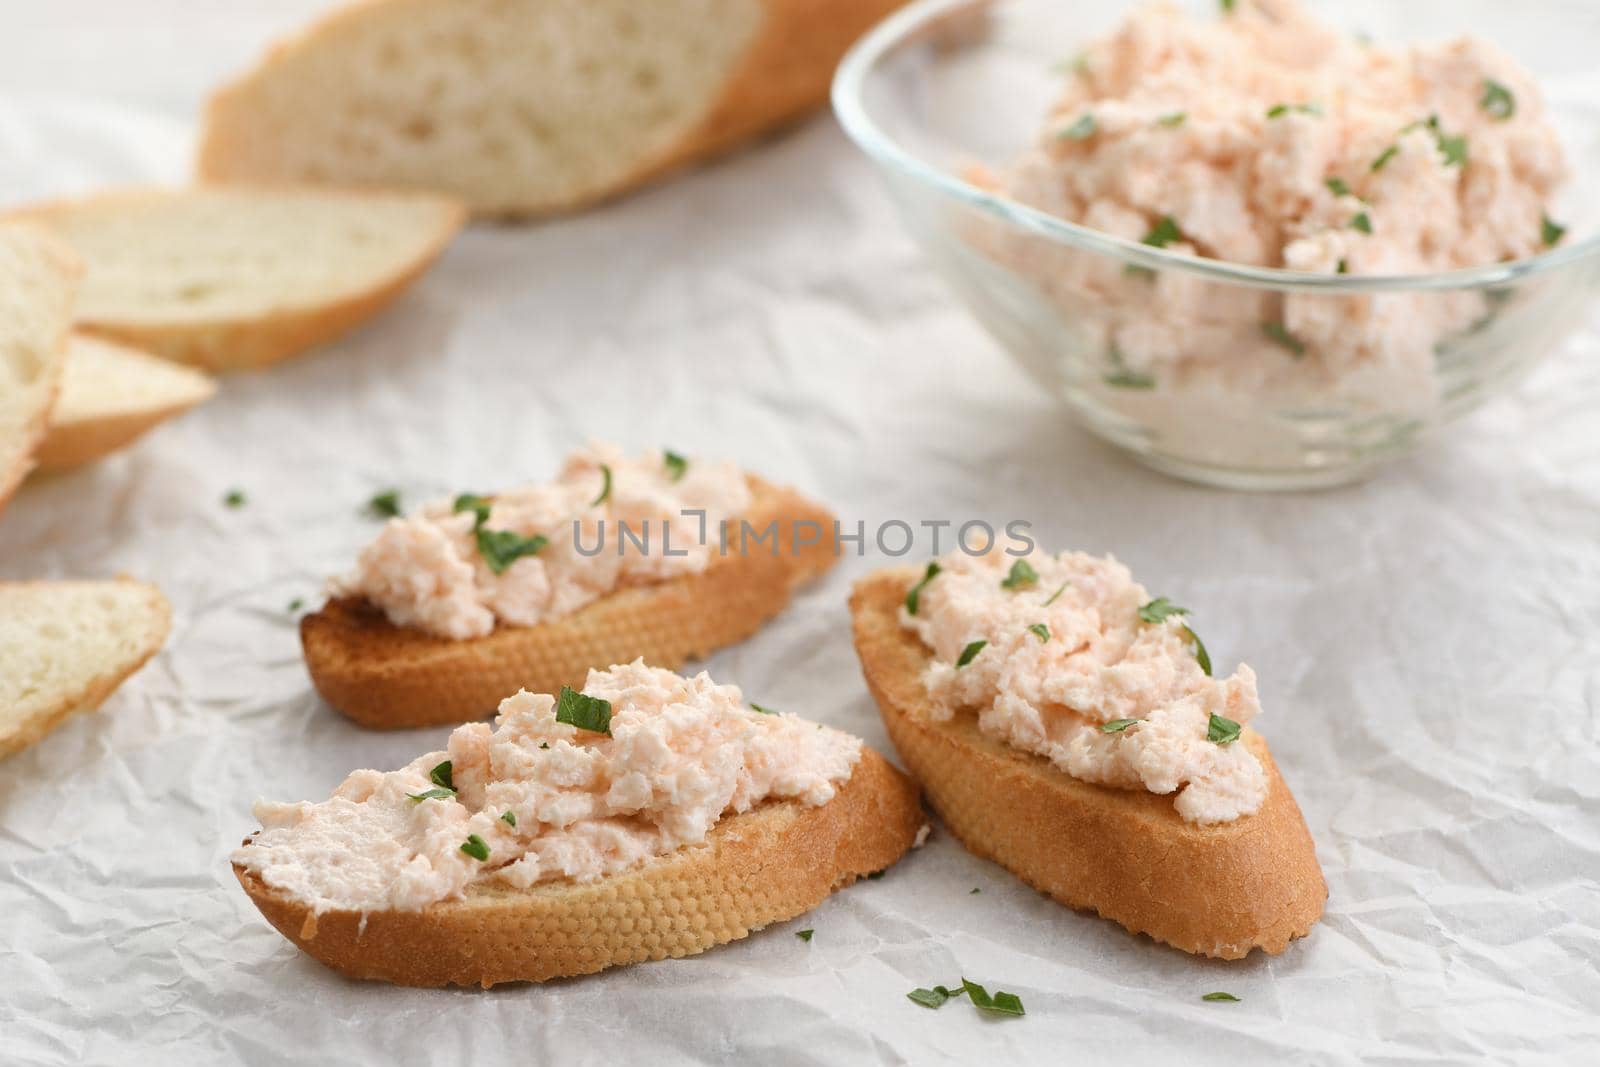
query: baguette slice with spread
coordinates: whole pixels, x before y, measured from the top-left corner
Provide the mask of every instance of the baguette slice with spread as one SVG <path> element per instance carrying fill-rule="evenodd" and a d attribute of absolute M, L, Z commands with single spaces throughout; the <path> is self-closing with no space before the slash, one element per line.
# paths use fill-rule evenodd
<path fill-rule="evenodd" d="M 367 0 L 347 6 L 271 50 L 258 66 L 213 96 L 207 111 L 197 168 L 205 181 L 300 181 L 438 190 L 461 197 L 480 215 L 530 215 L 570 210 L 623 192 L 665 172 L 712 155 L 813 110 L 824 103 L 835 65 L 855 38 L 905 0 L 446 0 Z"/>
<path fill-rule="evenodd" d="M 458 202 L 432 195 L 277 187 L 233 187 L 225 189 L 129 190 L 34 206 L 16 216 L 53 228 L 84 260 L 88 271 L 76 310 L 80 328 L 169 359 L 211 370 L 236 370 L 263 367 L 338 337 L 376 314 L 399 296 L 439 256 L 464 221 Z"/>
<path fill-rule="evenodd" d="M 825 532 L 817 544 L 772 552 L 761 546 L 713 557 L 705 570 L 647 584 L 620 588 L 566 616 L 527 627 L 499 625 L 485 637 L 456 640 L 397 625 L 366 600 L 338 596 L 300 622 L 305 660 L 316 689 L 330 704 L 365 727 L 390 729 L 457 723 L 486 716 L 506 693 L 522 688 L 545 693 L 581 684 L 590 668 L 641 658 L 669 670 L 750 636 L 785 607 L 796 588 L 826 572 L 835 562 L 831 512 L 793 491 L 749 475 L 752 503 L 744 518 L 758 530 L 776 521 L 784 539 L 797 523 L 815 523 Z"/>
<path fill-rule="evenodd" d="M 1224 959 L 1242 958 L 1258 947 L 1273 955 L 1307 932 L 1322 913 L 1327 891 L 1304 820 L 1259 734 L 1246 727 L 1237 743 L 1247 745 L 1266 771 L 1267 795 L 1259 811 L 1228 822 L 1202 826 L 1181 819 L 1170 796 L 1091 784 L 1070 776 L 1044 758 L 981 733 L 975 712 L 963 711 L 941 723 L 928 714 L 923 675 L 931 656 L 915 632 L 901 626 L 898 613 L 919 573 L 897 568 L 874 573 L 856 585 L 851 600 L 854 638 L 864 673 L 890 737 L 938 815 L 971 852 L 1001 864 L 1025 882 L 1071 908 L 1090 911 L 1187 952 Z"/>
<path fill-rule="evenodd" d="M 39 228 L 19 225 L 0 225 L 0 511 L 35 464 L 35 452 L 45 433 L 50 412 L 56 400 L 64 366 L 74 295 L 83 270 L 70 250 Z"/>
<path fill-rule="evenodd" d="M 75 712 L 94 709 L 162 646 L 168 631 L 171 608 L 156 587 L 126 580 L 0 583 L 0 758 L 33 744 Z"/>
<path fill-rule="evenodd" d="M 68 341 L 66 364 L 58 399 L 52 412 L 47 433 L 34 458 L 42 469 L 62 469 L 85 464 L 124 448 L 157 425 L 201 403 L 215 394 L 215 383 L 205 374 L 129 347 L 77 333 Z"/>
<path fill-rule="evenodd" d="M 396 773 L 356 772 L 326 805 L 270 805 L 259 830 L 234 855 L 234 870 L 243 888 L 272 926 L 305 952 L 344 975 L 414 986 L 482 986 L 581 975 L 620 965 L 692 955 L 809 911 L 835 891 L 894 863 L 913 847 L 925 821 L 915 785 L 869 747 L 806 721 L 740 710 L 760 739 L 746 746 L 736 735 L 716 744 L 684 740 L 685 706 L 673 703 L 650 712 L 655 741 L 620 735 L 616 743 L 582 729 L 517 726 L 491 734 L 483 723 L 459 727 L 446 752 L 429 754 Z M 639 784 L 667 808 L 620 815 L 625 826 L 676 825 L 685 804 L 710 814 L 709 829 L 580 877 L 544 866 L 576 864 L 586 818 L 571 821 L 574 806 L 629 793 L 622 807 L 639 808 Z M 857 745 L 853 766 L 833 762 L 826 794 L 808 794 L 802 778 L 812 766 L 788 763 L 774 776 L 769 765 L 777 752 L 813 753 Z M 747 803 L 720 807 L 718 788 L 746 788 L 752 774 L 763 783 Z M 530 884 L 516 884 L 509 876 L 533 854 L 542 875 Z M 635 662 L 626 692 L 648 687 L 652 669 Z M 418 895 L 409 890 L 435 876 L 454 880 Z M 520 693 L 505 704 L 526 708 L 543 699 Z M 720 764 L 721 786 L 709 784 L 699 772 Z M 555 785 L 541 762 L 560 769 Z M 317 809 L 339 804 L 324 820 Z M 681 761 L 663 770 L 663 757 Z"/>

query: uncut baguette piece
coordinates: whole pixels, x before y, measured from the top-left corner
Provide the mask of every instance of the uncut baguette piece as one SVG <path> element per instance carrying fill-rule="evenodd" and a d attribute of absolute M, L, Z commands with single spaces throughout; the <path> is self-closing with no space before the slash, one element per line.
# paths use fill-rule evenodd
<path fill-rule="evenodd" d="M 536 692 L 557 692 L 563 685 L 580 688 L 589 670 L 642 657 L 653 665 L 670 669 L 750 636 L 785 607 L 796 588 L 827 571 L 836 561 L 832 537 L 825 533 L 818 544 L 791 551 L 786 543 L 776 554 L 752 543 L 746 552 L 714 555 L 705 571 L 649 584 L 622 588 L 562 618 L 530 627 L 500 626 L 483 638 L 453 640 L 394 625 L 375 607 L 361 599 L 337 598 L 301 620 L 301 638 L 307 666 L 316 689 L 328 703 L 365 727 L 390 729 L 458 723 L 486 716 L 507 693 L 523 688 Z M 753 501 L 744 518 L 759 530 L 776 519 L 781 531 L 798 522 L 812 522 L 829 532 L 835 519 L 826 509 L 795 492 L 750 476 Z"/>
<path fill-rule="evenodd" d="M 414 986 L 481 985 L 582 975 L 619 965 L 692 955 L 809 911 L 835 891 L 894 863 L 910 849 L 924 821 L 915 785 L 874 751 L 865 747 L 851 777 L 829 802 L 812 808 L 795 801 L 771 801 L 719 821 L 702 846 L 688 846 L 591 883 L 546 882 L 525 890 L 487 884 L 473 884 L 461 899 L 436 903 L 416 911 L 327 911 L 320 914 L 235 864 L 240 883 L 270 924 L 305 952 L 344 975 Z"/>
<path fill-rule="evenodd" d="M 336 338 L 376 314 L 396 298 L 437 258 L 464 221 L 464 210 L 454 200 L 422 194 L 342 191 L 286 187 L 234 187 L 226 189 L 130 190 L 35 206 L 18 215 L 56 230 L 86 262 L 87 273 L 76 310 L 80 328 L 175 361 L 211 370 L 236 370 L 262 367 Z"/>
<path fill-rule="evenodd" d="M 456 0 L 364 0 L 341 9 L 270 51 L 258 66 L 211 98 L 197 167 L 208 181 L 303 181 L 438 190 L 461 197 L 480 215 L 528 215 L 569 210 L 622 192 L 671 169 L 716 154 L 823 104 L 836 63 L 856 37 L 905 0 Z"/>
<path fill-rule="evenodd" d="M 78 260 L 62 243 L 36 227 L 0 223 L 0 511 L 35 463 L 34 453 L 44 434 L 63 372 L 74 295 L 82 271 Z"/>
<path fill-rule="evenodd" d="M 209 399 L 215 392 L 215 382 L 201 372 L 163 360 L 133 348 L 81 334 L 74 334 L 68 342 L 66 363 L 58 398 L 50 417 L 48 431 L 35 456 L 38 466 L 48 469 L 68 468 L 96 460 L 127 446 L 160 423 Z"/>
<path fill-rule="evenodd" d="M 36 742 L 76 711 L 93 710 L 163 645 L 169 628 L 170 607 L 156 587 L 124 578 L 112 581 L 76 581 L 0 583 L 0 757 L 8 756 Z"/>
<path fill-rule="evenodd" d="M 1224 823 L 1197 826 L 1177 814 L 1171 797 L 1086 783 L 1067 775 L 1045 759 L 979 733 L 976 715 L 966 711 L 943 723 L 928 717 L 922 675 L 930 655 L 914 632 L 900 627 L 897 612 L 918 572 L 891 568 L 858 582 L 851 598 L 854 638 L 864 673 L 890 737 L 939 816 L 971 852 L 997 862 L 1030 885 L 1073 909 L 1088 910 L 1186 952 L 1224 959 L 1241 959 L 1256 947 L 1275 955 L 1307 932 L 1322 913 L 1327 891 L 1308 829 L 1261 736 L 1246 727 L 1241 737 L 1266 770 L 1269 794 L 1259 812 Z"/>

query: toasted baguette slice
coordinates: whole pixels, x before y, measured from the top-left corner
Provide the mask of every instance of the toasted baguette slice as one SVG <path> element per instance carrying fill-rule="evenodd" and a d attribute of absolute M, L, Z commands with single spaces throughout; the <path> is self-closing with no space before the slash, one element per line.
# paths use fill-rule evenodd
<path fill-rule="evenodd" d="M 419 194 L 241 187 L 228 189 L 132 190 L 28 208 L 20 216 L 52 227 L 84 258 L 88 270 L 77 309 L 79 327 L 176 361 L 217 371 L 262 367 L 338 337 L 387 306 L 433 262 L 464 222 L 463 208 L 453 200 Z"/>
<path fill-rule="evenodd" d="M 215 392 L 215 384 L 206 374 L 122 345 L 76 333 L 68 341 L 66 364 L 57 401 L 51 413 L 48 431 L 35 456 L 38 466 L 48 469 L 62 469 L 87 463 L 124 448 L 156 425 L 209 399 Z"/>
<path fill-rule="evenodd" d="M 33 744 L 76 711 L 94 709 L 162 646 L 169 628 L 170 606 L 157 588 L 141 582 L 122 579 L 111 581 L 79 581 L 0 583 L 0 758 Z"/>
<path fill-rule="evenodd" d="M 490 715 L 505 695 L 522 687 L 535 692 L 558 692 L 563 685 L 581 688 L 589 670 L 642 657 L 654 666 L 672 669 L 751 635 L 786 606 L 795 588 L 827 571 L 836 562 L 832 513 L 793 491 L 750 476 L 753 503 L 744 517 L 758 531 L 775 520 L 786 542 L 793 523 L 814 521 L 824 532 L 819 543 L 790 552 L 787 542 L 775 553 L 751 543 L 746 554 L 714 555 L 706 571 L 651 584 L 620 589 L 563 618 L 531 627 L 500 626 L 482 639 L 453 640 L 393 625 L 379 609 L 360 599 L 336 598 L 300 621 L 305 659 L 315 687 L 327 702 L 365 727 L 388 729 L 459 723 Z"/>
<path fill-rule="evenodd" d="M 1001 864 L 1028 884 L 1072 908 L 1088 910 L 1189 953 L 1226 959 L 1241 959 L 1256 947 L 1277 955 L 1320 918 L 1328 892 L 1303 818 L 1259 734 L 1246 728 L 1241 739 L 1261 761 L 1269 782 L 1268 798 L 1258 813 L 1223 824 L 1198 826 L 1178 816 L 1171 797 L 1094 785 L 1072 778 L 1045 759 L 981 734 L 971 712 L 941 723 L 926 716 L 923 673 L 931 657 L 915 634 L 899 625 L 898 609 L 918 572 L 896 568 L 875 573 L 857 584 L 850 599 L 855 642 L 865 675 L 891 739 L 944 822 L 971 852 Z"/>
<path fill-rule="evenodd" d="M 459 196 L 481 215 L 527 215 L 568 210 L 617 194 L 687 162 L 707 157 L 822 105 L 837 61 L 855 38 L 905 0 L 583 0 L 367 0 L 349 5 L 271 50 L 257 67 L 215 95 L 208 106 L 198 161 L 199 176 L 210 181 L 302 181 L 437 190 Z"/>
<path fill-rule="evenodd" d="M 873 750 L 865 747 L 851 777 L 828 803 L 811 808 L 794 801 L 769 801 L 743 814 L 725 817 L 712 830 L 705 845 L 687 847 L 594 883 L 548 882 L 527 890 L 475 884 L 461 899 L 434 904 L 418 911 L 332 911 L 319 914 L 235 863 L 235 876 L 269 922 L 303 951 L 344 975 L 414 986 L 481 985 L 582 975 L 619 965 L 692 955 L 809 911 L 835 891 L 896 862 L 911 848 L 924 821 L 915 785 Z"/>
<path fill-rule="evenodd" d="M 77 258 L 59 241 L 36 227 L 0 224 L 0 511 L 33 466 L 35 450 L 45 433 L 50 411 L 55 401 L 66 358 L 65 345 L 71 321 L 73 299 L 82 270 Z"/>

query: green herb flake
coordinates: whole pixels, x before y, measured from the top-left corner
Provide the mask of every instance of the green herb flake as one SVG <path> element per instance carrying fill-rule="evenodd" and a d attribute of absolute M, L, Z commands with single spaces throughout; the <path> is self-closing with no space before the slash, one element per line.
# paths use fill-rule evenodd
<path fill-rule="evenodd" d="M 915 616 L 918 610 L 920 595 L 924 587 L 942 571 L 938 562 L 929 562 L 922 578 L 912 586 L 908 592 L 904 601 L 908 614 Z"/>
<path fill-rule="evenodd" d="M 472 512 L 475 518 L 474 529 L 479 528 L 487 521 L 491 508 L 491 502 L 487 497 L 470 493 L 461 493 L 454 499 L 452 509 L 454 513 Z"/>
<path fill-rule="evenodd" d="M 1485 79 L 1484 90 L 1479 102 L 1481 108 L 1497 121 L 1506 121 L 1514 115 L 1516 107 L 1514 95 L 1506 86 L 1492 79 Z"/>
<path fill-rule="evenodd" d="M 1349 226 L 1350 228 L 1369 235 L 1373 234 L 1373 228 L 1369 214 L 1365 211 L 1357 213 L 1350 221 Z"/>
<path fill-rule="evenodd" d="M 967 666 L 977 657 L 986 646 L 988 642 L 984 640 L 976 640 L 969 643 L 964 647 L 955 664 L 958 669 Z"/>
<path fill-rule="evenodd" d="M 1377 172 L 1383 169 L 1399 152 L 1399 145 L 1390 145 L 1374 159 L 1369 168 L 1371 172 Z"/>
<path fill-rule="evenodd" d="M 1183 233 L 1171 215 L 1164 215 L 1141 240 L 1141 243 L 1159 248 L 1165 248 L 1170 243 L 1183 240 Z"/>
<path fill-rule="evenodd" d="M 1086 113 L 1070 126 L 1058 134 L 1058 139 L 1076 141 L 1082 141 L 1092 137 L 1096 130 L 1096 122 L 1092 113 Z"/>
<path fill-rule="evenodd" d="M 815 930 L 807 928 L 796 932 L 795 936 L 805 942 L 811 942 Z"/>
<path fill-rule="evenodd" d="M 1548 247 L 1556 245 L 1562 238 L 1567 231 L 1567 227 L 1557 223 L 1546 214 L 1541 215 L 1541 238 L 1544 245 Z"/>
<path fill-rule="evenodd" d="M 880 869 L 880 870 L 868 873 L 865 877 L 868 880 L 878 880 L 883 878 L 886 874 L 886 870 Z"/>
<path fill-rule="evenodd" d="M 480 526 L 475 532 L 476 542 L 480 555 L 493 573 L 497 575 L 503 574 L 517 559 L 536 554 L 549 544 L 548 538 L 541 534 L 525 537 L 510 530 L 490 530 Z"/>
<path fill-rule="evenodd" d="M 437 786 L 454 792 L 455 788 L 453 784 L 453 763 L 449 760 L 445 760 L 430 769 L 429 779 Z"/>
<path fill-rule="evenodd" d="M 1186 633 L 1194 645 L 1194 653 L 1197 661 L 1205 674 L 1209 677 L 1213 676 L 1212 664 L 1208 653 L 1202 641 L 1192 628 L 1185 627 Z"/>
<path fill-rule="evenodd" d="M 907 994 L 907 997 L 915 1003 L 928 1008 L 937 1009 L 953 997 L 962 995 L 965 991 L 961 989 L 952 990 L 942 985 L 937 985 L 932 988 L 918 988 Z"/>
<path fill-rule="evenodd" d="M 1170 128 L 1174 128 L 1183 125 L 1187 119 L 1188 115 L 1187 111 L 1179 111 L 1160 116 L 1156 121 L 1159 126 Z"/>
<path fill-rule="evenodd" d="M 1219 4 L 1221 11 L 1225 14 L 1232 14 L 1235 10 L 1236 4 L 1236 0 L 1219 0 Z"/>
<path fill-rule="evenodd" d="M 603 479 L 602 487 L 597 497 L 590 503 L 590 507 L 597 507 L 608 500 L 612 492 L 613 476 L 611 466 L 602 464 L 600 468 Z"/>
<path fill-rule="evenodd" d="M 244 507 L 247 502 L 247 495 L 241 490 L 236 488 L 228 490 L 223 499 L 223 504 L 230 509 L 238 509 Z"/>
<path fill-rule="evenodd" d="M 677 482 L 681 480 L 687 472 L 689 465 L 688 459 L 679 453 L 668 450 L 663 452 L 663 462 L 670 481 Z"/>
<path fill-rule="evenodd" d="M 1293 336 L 1281 322 L 1271 321 L 1262 324 L 1262 332 L 1270 340 L 1287 350 L 1297 358 L 1305 354 L 1306 348 L 1303 342 Z"/>
<path fill-rule="evenodd" d="M 1158 624 L 1173 616 L 1183 616 L 1189 614 L 1188 609 L 1174 604 L 1166 597 L 1159 597 L 1139 607 L 1137 613 L 1140 620 L 1146 623 Z"/>
<path fill-rule="evenodd" d="M 450 799 L 457 795 L 455 789 L 445 788 L 433 788 L 417 794 L 407 794 L 408 798 L 414 802 L 436 799 Z"/>
<path fill-rule="evenodd" d="M 1037 623 L 1031 625 L 1027 628 L 1029 632 L 1035 635 L 1041 643 L 1049 642 L 1051 636 L 1048 627 L 1043 623 Z"/>
<path fill-rule="evenodd" d="M 1338 262 L 1336 268 L 1336 273 L 1342 275 L 1348 273 L 1348 264 L 1347 259 L 1341 258 Z"/>
<path fill-rule="evenodd" d="M 376 494 L 369 499 L 366 508 L 367 514 L 377 519 L 386 519 L 400 516 L 402 512 L 401 507 L 399 490 L 389 489 Z"/>
<path fill-rule="evenodd" d="M 1316 116 L 1322 116 L 1322 110 L 1318 105 L 1306 103 L 1298 104 L 1285 104 L 1274 105 L 1266 113 L 1266 118 L 1271 119 L 1280 117 L 1291 112 Z"/>
<path fill-rule="evenodd" d="M 1107 375 L 1103 379 L 1104 383 L 1112 387 L 1136 390 L 1153 390 L 1156 385 L 1156 379 L 1150 375 L 1123 369 Z"/>
<path fill-rule="evenodd" d="M 288 611 L 291 613 L 299 613 L 304 606 L 304 602 L 302 598 L 297 597 L 290 601 L 288 605 Z"/>
<path fill-rule="evenodd" d="M 1006 578 L 1001 581 L 1001 587 L 1010 590 L 1015 590 L 1037 584 L 1039 576 L 1035 569 L 1024 559 L 1018 559 L 1013 564 Z"/>
<path fill-rule="evenodd" d="M 1123 718 L 1102 723 L 1099 728 L 1102 733 L 1119 733 L 1144 720 L 1134 718 Z"/>
<path fill-rule="evenodd" d="M 584 730 L 609 736 L 612 711 L 612 704 L 605 699 L 592 697 L 563 686 L 560 692 L 555 709 L 555 721 Z"/>
<path fill-rule="evenodd" d="M 1220 745 L 1227 745 L 1237 740 L 1240 736 L 1241 726 L 1238 722 L 1212 713 L 1208 720 L 1207 740 Z"/>
<path fill-rule="evenodd" d="M 778 715 L 778 712 L 752 701 L 749 706 L 758 713 L 764 715 Z"/>
<path fill-rule="evenodd" d="M 513 811 L 508 809 L 500 815 L 501 820 L 505 822 L 512 827 L 516 827 L 517 823 L 516 815 Z"/>
<path fill-rule="evenodd" d="M 1217 991 L 1204 994 L 1201 998 L 1203 1001 L 1220 1002 L 1240 1002 L 1242 999 L 1230 993 L 1221 991 Z"/>
<path fill-rule="evenodd" d="M 1352 195 L 1352 191 L 1347 182 L 1339 176 L 1331 176 L 1326 178 L 1324 184 L 1334 196 L 1343 196 Z"/>
<path fill-rule="evenodd" d="M 1437 137 L 1437 147 L 1444 157 L 1445 166 L 1464 166 L 1468 161 L 1468 144 L 1465 136 L 1448 136 L 1441 134 Z"/>
<path fill-rule="evenodd" d="M 479 835 L 470 834 L 460 847 L 461 851 L 469 856 L 482 862 L 487 860 L 490 854 L 489 846 Z"/>
<path fill-rule="evenodd" d="M 997 991 L 992 997 L 983 986 L 963 978 L 962 987 L 975 1007 L 986 1012 L 1011 1016 L 1021 1016 L 1025 1014 L 1022 1003 L 1015 994 Z"/>
<path fill-rule="evenodd" d="M 976 895 L 982 892 L 980 887 L 974 887 L 969 891 L 969 895 Z"/>
<path fill-rule="evenodd" d="M 1070 581 L 1065 581 L 1042 605 L 1047 607 L 1054 603 L 1071 583 Z"/>
<path fill-rule="evenodd" d="M 540 746 L 539 746 L 541 750 L 547 750 L 551 747 L 548 742 L 541 742 Z"/>

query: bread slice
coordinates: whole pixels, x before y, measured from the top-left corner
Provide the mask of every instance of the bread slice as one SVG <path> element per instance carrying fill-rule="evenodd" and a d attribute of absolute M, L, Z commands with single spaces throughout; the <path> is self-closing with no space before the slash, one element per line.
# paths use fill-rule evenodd
<path fill-rule="evenodd" d="M 207 110 L 197 169 L 205 181 L 304 181 L 445 191 L 464 199 L 480 215 L 528 215 L 569 210 L 617 194 L 690 161 L 707 157 L 822 105 L 839 58 L 858 35 L 906 0 L 453 0 L 365 0 L 345 7 L 271 50 L 258 66 L 213 96 Z"/>
<path fill-rule="evenodd" d="M 776 554 L 750 541 L 744 554 L 713 555 L 707 570 L 655 583 L 620 589 L 563 618 L 531 627 L 499 626 L 484 638 L 453 640 L 393 625 L 381 611 L 363 599 L 337 598 L 301 620 L 302 646 L 313 684 L 328 703 L 365 727 L 388 729 L 459 723 L 488 716 L 506 695 L 522 687 L 534 692 L 558 692 L 564 684 L 580 690 L 589 670 L 643 658 L 654 666 L 671 669 L 750 636 L 787 604 L 795 588 L 827 571 L 836 562 L 832 513 L 799 494 L 750 476 L 752 503 L 744 518 L 758 531 L 774 520 L 785 533 L 797 522 L 815 522 L 825 531 L 819 543 L 791 553 L 787 543 Z"/>
<path fill-rule="evenodd" d="M 56 399 L 65 360 L 65 343 L 71 320 L 73 298 L 82 271 L 78 260 L 63 244 L 38 228 L 13 224 L 0 224 L 0 511 L 34 465 L 33 454 L 45 432 L 50 410 Z"/>
<path fill-rule="evenodd" d="M 873 750 L 865 747 L 851 777 L 828 803 L 810 808 L 795 801 L 771 801 L 719 821 L 703 846 L 689 846 L 592 883 L 550 882 L 525 890 L 484 884 L 471 886 L 461 899 L 437 903 L 417 911 L 332 911 L 319 914 L 236 864 L 235 875 L 267 920 L 298 947 L 341 974 L 411 986 L 481 985 L 582 975 L 619 965 L 692 955 L 809 911 L 835 891 L 893 864 L 911 848 L 924 821 L 915 785 Z"/>
<path fill-rule="evenodd" d="M 170 607 L 160 591 L 151 585 L 126 579 L 107 581 L 0 582 L 0 757 L 8 756 L 38 741 L 74 712 L 94 709 L 163 645 L 169 629 Z"/>
<path fill-rule="evenodd" d="M 50 417 L 48 431 L 34 456 L 39 467 L 47 469 L 69 468 L 96 460 L 125 447 L 166 419 L 178 415 L 213 396 L 216 384 L 207 375 L 129 347 L 82 334 L 73 334 L 67 345 L 67 356 L 59 395 Z"/>
<path fill-rule="evenodd" d="M 239 187 L 226 189 L 130 190 L 27 208 L 19 216 L 54 228 L 86 260 L 87 274 L 77 309 L 79 327 L 172 360 L 217 371 L 262 367 L 338 337 L 386 307 L 436 259 L 464 222 L 464 210 L 453 199 L 417 194 Z"/>
<path fill-rule="evenodd" d="M 1227 823 L 1199 827 L 1179 817 L 1170 796 L 1098 786 L 1071 777 L 1040 756 L 1017 749 L 979 733 L 976 714 L 967 712 L 941 723 L 926 716 L 922 674 L 931 657 L 915 633 L 900 627 L 897 610 L 919 573 L 894 567 L 859 581 L 851 597 L 854 637 L 864 673 L 890 737 L 939 816 L 970 851 L 1001 864 L 1025 882 L 1071 908 L 1088 910 L 1189 953 L 1225 959 L 1243 958 L 1254 948 L 1280 954 L 1292 939 L 1306 935 L 1321 914 L 1328 893 L 1304 819 L 1260 736 L 1247 728 L 1240 738 L 1260 760 L 1268 779 L 1268 797 L 1259 812 Z"/>

